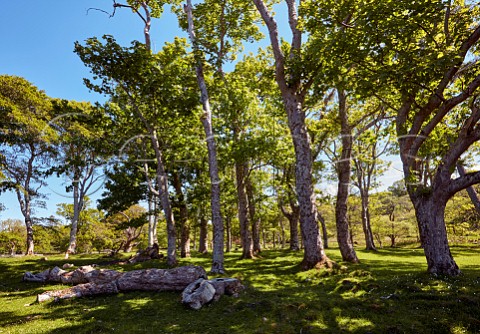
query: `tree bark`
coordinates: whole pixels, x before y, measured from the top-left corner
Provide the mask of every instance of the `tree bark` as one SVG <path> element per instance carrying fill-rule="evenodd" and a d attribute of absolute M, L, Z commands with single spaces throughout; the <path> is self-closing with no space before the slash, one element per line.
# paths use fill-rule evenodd
<path fill-rule="evenodd" d="M 235 164 L 236 183 L 237 195 L 237 199 L 238 217 L 240 225 L 241 244 L 242 248 L 242 254 L 241 259 L 250 259 L 254 257 L 253 252 L 252 241 L 250 231 L 250 222 L 248 212 L 248 201 L 247 199 L 245 182 L 247 171 L 248 173 L 248 167 L 246 163 L 238 162 L 238 160 Z"/>
<path fill-rule="evenodd" d="M 296 161 L 295 171 L 296 179 L 295 183 L 298 200 L 300 216 L 300 223 L 304 249 L 304 256 L 301 267 L 306 270 L 311 269 L 325 261 L 326 257 L 323 247 L 319 229 L 316 218 L 316 214 L 315 195 L 313 191 L 311 154 L 310 141 L 305 122 L 305 114 L 302 108 L 302 104 L 294 95 L 287 99 L 284 99 L 289 117 L 289 126 L 294 146 Z"/>
<path fill-rule="evenodd" d="M 260 239 L 260 229 L 261 221 L 256 215 L 256 210 L 254 194 L 254 188 L 250 179 L 248 176 L 245 181 L 246 183 L 246 188 L 248 203 L 249 215 L 252 226 L 252 228 L 253 254 L 260 254 L 262 249 Z"/>
<path fill-rule="evenodd" d="M 172 171 L 173 179 L 173 185 L 175 189 L 176 195 L 177 205 L 179 209 L 179 220 L 181 228 L 181 246 L 180 246 L 182 258 L 190 257 L 190 227 L 188 223 L 188 210 L 182 188 L 182 183 L 178 171 Z"/>
<path fill-rule="evenodd" d="M 323 242 L 325 250 L 326 249 L 328 249 L 328 234 L 325 220 L 323 216 L 318 212 L 318 220 L 320 221 L 322 229 Z"/>
<path fill-rule="evenodd" d="M 45 292 L 37 296 L 37 301 L 42 302 L 54 298 L 57 300 L 96 295 L 132 291 L 182 291 L 191 283 L 200 278 L 206 279 L 207 275 L 204 269 L 198 266 L 186 266 L 170 269 L 158 269 L 154 268 L 124 272 L 120 272 L 113 270 L 95 270 L 92 268 L 81 267 L 73 272 L 66 272 L 56 267 L 39 274 L 24 273 L 24 281 L 45 282 L 61 282 L 65 284 L 69 283 L 78 285 L 73 287 L 61 290 Z"/>
<path fill-rule="evenodd" d="M 277 23 L 263 0 L 253 0 L 256 7 L 267 27 L 275 60 L 275 78 L 281 93 L 288 120 L 289 127 L 295 151 L 295 162 L 296 190 L 300 211 L 300 221 L 304 250 L 304 257 L 300 267 L 305 270 L 311 269 L 327 260 L 323 247 L 316 218 L 315 194 L 313 193 L 311 144 L 305 121 L 305 113 L 303 106 L 307 87 L 302 87 L 302 78 L 300 73 L 293 71 L 286 73 L 286 59 L 281 47 Z M 298 18 L 295 1 L 287 0 L 288 16 L 290 29 L 292 33 L 292 38 L 290 54 L 290 58 L 299 57 L 301 53 L 302 37 L 302 31 L 297 28 Z"/>
<path fill-rule="evenodd" d="M 227 216 L 226 219 L 226 250 L 227 252 L 231 252 L 233 246 L 232 227 L 232 220 L 230 216 Z"/>
<path fill-rule="evenodd" d="M 204 254 L 208 252 L 208 223 L 203 213 L 203 209 L 199 217 L 200 221 L 200 225 L 199 242 L 199 247 L 198 249 L 200 253 Z"/>
<path fill-rule="evenodd" d="M 414 200 L 417 220 L 422 244 L 427 261 L 428 271 L 433 274 L 456 276 L 460 274 L 460 270 L 453 257 L 450 251 L 444 218 L 447 199 L 440 198 L 436 196 L 429 195 L 420 196 Z"/>
<path fill-rule="evenodd" d="M 187 4 L 184 7 L 188 21 L 188 29 L 189 37 L 196 55 L 196 73 L 198 84 L 201 94 L 201 100 L 204 114 L 200 117 L 205 132 L 208 152 L 209 172 L 211 184 L 211 202 L 213 233 L 213 241 L 212 262 L 211 273 L 224 273 L 224 227 L 221 213 L 220 190 L 220 182 L 218 170 L 217 156 L 217 152 L 212 125 L 212 115 L 210 107 L 208 91 L 204 76 L 203 65 L 203 61 L 199 54 L 201 52 L 197 44 L 194 27 L 191 0 L 187 0 Z"/>
<path fill-rule="evenodd" d="M 26 243 L 26 255 L 33 255 L 34 253 L 34 238 L 33 225 L 32 221 L 30 217 L 26 217 L 25 220 L 26 230 L 27 234 Z"/>
<path fill-rule="evenodd" d="M 369 199 L 368 192 L 361 188 L 360 192 L 361 196 L 362 208 L 362 225 L 365 238 L 366 250 L 377 251 L 376 247 L 374 243 L 374 239 L 373 234 L 371 228 L 369 208 Z"/>
<path fill-rule="evenodd" d="M 348 201 L 351 171 L 351 161 L 352 139 L 351 129 L 349 125 L 346 101 L 346 96 L 343 90 L 339 89 L 337 90 L 339 102 L 339 115 L 341 127 L 341 134 L 342 150 L 340 159 L 337 163 L 338 184 L 337 199 L 335 209 L 336 217 L 337 239 L 343 261 L 357 263 L 358 261 L 351 239 L 348 220 Z"/>
<path fill-rule="evenodd" d="M 287 212 L 281 203 L 279 204 L 282 212 L 289 222 L 290 237 L 289 244 L 289 249 L 293 251 L 299 251 L 300 249 L 299 244 L 298 231 L 300 212 L 299 207 L 291 199 L 290 204 L 291 212 Z"/>
<path fill-rule="evenodd" d="M 73 193 L 74 199 L 73 210 L 74 208 L 73 216 L 71 220 L 70 237 L 68 246 L 65 255 L 65 259 L 68 259 L 69 254 L 74 254 L 76 250 L 76 239 L 78 228 L 79 219 L 81 210 L 81 207 L 83 207 L 83 201 L 80 197 L 79 190 L 78 181 L 74 179 L 73 184 Z"/>

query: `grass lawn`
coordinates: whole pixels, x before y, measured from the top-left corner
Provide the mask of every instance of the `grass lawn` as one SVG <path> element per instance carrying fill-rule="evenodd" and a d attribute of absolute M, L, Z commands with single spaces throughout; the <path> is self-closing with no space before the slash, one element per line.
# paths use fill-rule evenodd
<path fill-rule="evenodd" d="M 0 333 L 196 333 L 200 334 L 215 333 L 405 333 L 480 333 L 480 247 L 451 247 L 456 260 L 464 274 L 456 278 L 435 278 L 426 274 L 426 262 L 422 250 L 409 248 L 381 249 L 378 254 L 357 250 L 362 263 L 355 265 L 341 263 L 338 249 L 327 250 L 327 255 L 341 265 L 341 269 L 301 272 L 297 269 L 303 253 L 275 250 L 264 251 L 261 258 L 253 260 L 238 260 L 240 253 L 226 254 L 225 266 L 229 276 L 241 279 L 247 288 L 239 298 L 224 296 L 220 300 L 198 311 L 189 310 L 180 304 L 180 293 L 158 293 L 136 292 L 35 304 L 36 295 L 47 290 L 59 289 L 65 286 L 22 282 L 21 277 L 25 271 L 38 272 L 66 262 L 61 256 L 49 256 L 46 262 L 37 257 L 0 258 Z M 97 255 L 77 255 L 67 261 L 76 265 L 106 262 Z M 164 262 L 156 260 L 132 266 L 109 266 L 118 270 L 128 270 L 152 267 L 165 268 Z M 190 259 L 181 261 L 181 265 L 194 264 L 210 269 L 210 259 L 206 256 L 195 256 Z"/>

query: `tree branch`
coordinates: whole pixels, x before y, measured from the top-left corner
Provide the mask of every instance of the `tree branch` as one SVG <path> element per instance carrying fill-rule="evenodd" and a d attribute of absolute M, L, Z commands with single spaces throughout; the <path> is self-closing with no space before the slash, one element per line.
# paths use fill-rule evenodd
<path fill-rule="evenodd" d="M 451 181 L 450 184 L 447 189 L 447 193 L 451 196 L 460 191 L 476 184 L 480 183 L 480 171 L 475 171 L 477 172 L 471 172 L 457 178 Z"/>
<path fill-rule="evenodd" d="M 275 61 L 276 75 L 276 80 L 278 84 L 281 91 L 286 92 L 288 88 L 286 81 L 285 72 L 285 58 L 280 46 L 280 43 L 277 23 L 274 18 L 270 13 L 264 1 L 262 0 L 253 0 L 254 3 L 263 20 L 267 27 Z"/>

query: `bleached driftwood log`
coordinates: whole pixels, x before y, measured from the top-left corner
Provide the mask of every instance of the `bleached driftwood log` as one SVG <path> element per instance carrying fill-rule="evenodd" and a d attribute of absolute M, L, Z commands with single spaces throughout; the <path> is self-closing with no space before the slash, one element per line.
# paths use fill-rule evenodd
<path fill-rule="evenodd" d="M 47 291 L 37 296 L 37 301 L 42 302 L 51 299 L 65 299 L 103 294 L 111 294 L 128 291 L 182 291 L 191 283 L 200 278 L 207 278 L 206 272 L 202 267 L 196 266 L 185 266 L 171 269 L 152 269 L 136 270 L 124 273 L 113 270 L 92 269 L 87 271 L 87 268 L 82 267 L 72 272 L 62 272 L 58 275 L 51 273 L 58 273 L 59 271 L 55 268 L 49 271 L 45 271 L 39 274 L 26 273 L 23 279 L 27 281 L 44 282 L 63 282 L 61 278 L 68 277 L 70 283 L 78 285 L 62 290 L 52 291 Z"/>

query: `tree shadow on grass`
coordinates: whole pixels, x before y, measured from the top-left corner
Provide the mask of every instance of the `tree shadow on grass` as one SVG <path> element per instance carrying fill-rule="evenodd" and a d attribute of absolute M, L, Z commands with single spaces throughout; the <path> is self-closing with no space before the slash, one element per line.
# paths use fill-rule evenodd
<path fill-rule="evenodd" d="M 185 308 L 180 302 L 180 293 L 168 292 L 135 292 L 106 296 L 67 300 L 57 303 L 38 304 L 31 306 L 28 314 L 17 312 L 5 312 L 1 315 L 12 319 L 1 323 L 7 332 L 18 333 L 33 331 L 40 333 L 104 333 L 108 332 L 129 333 L 234 333 L 433 333 L 449 333 L 462 328 L 471 333 L 480 331 L 479 301 L 480 289 L 478 268 L 467 268 L 463 277 L 447 280 L 433 278 L 426 274 L 422 251 L 406 257 L 402 249 L 396 257 L 396 249 L 367 256 L 359 265 L 348 265 L 347 270 L 331 271 L 313 270 L 299 275 L 298 267 L 302 254 L 283 251 L 265 253 L 262 259 L 237 261 L 236 253 L 227 257 L 230 276 L 243 276 L 248 288 L 237 298 L 224 296 L 217 302 L 196 311 Z M 30 284 L 21 292 L 35 294 L 39 289 L 48 290 L 47 286 L 35 287 Z"/>

